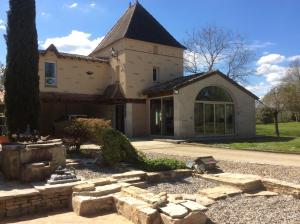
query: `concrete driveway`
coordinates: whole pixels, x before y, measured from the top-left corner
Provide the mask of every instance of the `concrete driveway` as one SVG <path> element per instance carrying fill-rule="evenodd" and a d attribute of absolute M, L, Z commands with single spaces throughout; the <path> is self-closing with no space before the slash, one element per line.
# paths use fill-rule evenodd
<path fill-rule="evenodd" d="M 217 148 L 210 147 L 206 147 L 201 145 L 181 143 L 182 144 L 177 144 L 168 142 L 156 141 L 132 141 L 132 144 L 139 150 L 144 152 L 155 153 L 160 153 L 172 155 L 196 157 L 201 156 L 207 156 L 209 155 L 213 156 L 218 160 L 236 161 L 241 162 L 246 162 L 264 164 L 278 165 L 291 166 L 295 166 L 300 167 L 300 155 L 287 154 L 262 152 L 250 151 L 236 150 Z"/>

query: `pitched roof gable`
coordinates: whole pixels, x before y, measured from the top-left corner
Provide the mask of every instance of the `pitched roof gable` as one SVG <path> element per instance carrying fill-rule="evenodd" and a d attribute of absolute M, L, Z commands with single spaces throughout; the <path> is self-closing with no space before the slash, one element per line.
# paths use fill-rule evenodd
<path fill-rule="evenodd" d="M 48 52 L 52 52 L 59 58 L 67 58 L 79 60 L 84 60 L 94 62 L 101 62 L 108 63 L 109 59 L 105 58 L 94 57 L 81 55 L 75 54 L 65 53 L 57 51 L 59 50 L 54 46 L 56 45 L 51 44 L 47 49 L 43 50 L 39 50 L 39 52 L 41 55 L 45 55 Z"/>
<path fill-rule="evenodd" d="M 93 53 L 98 51 L 106 47 L 123 38 L 127 38 L 160 44 L 180 48 L 185 49 L 185 47 L 176 40 L 156 19 L 138 2 L 134 5 L 129 7 L 128 9 L 111 30 L 105 37 L 93 52 Z"/>
<path fill-rule="evenodd" d="M 215 71 L 214 71 L 199 73 L 187 76 L 180 77 L 160 84 L 149 88 L 143 91 L 143 94 L 151 97 L 155 96 L 164 95 L 172 95 L 175 90 L 178 90 L 189 85 L 209 77 L 213 75 L 218 75 L 220 76 L 250 96 L 257 100 L 259 99 L 257 96 L 239 84 L 221 72 L 217 70 Z"/>

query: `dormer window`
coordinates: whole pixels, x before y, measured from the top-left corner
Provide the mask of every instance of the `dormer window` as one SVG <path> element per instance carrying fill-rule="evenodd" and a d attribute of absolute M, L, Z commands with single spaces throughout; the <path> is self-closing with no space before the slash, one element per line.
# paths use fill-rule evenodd
<path fill-rule="evenodd" d="M 153 82 L 159 82 L 159 67 L 153 67 Z"/>
<path fill-rule="evenodd" d="M 56 63 L 50 62 L 45 62 L 45 86 L 55 87 L 57 85 L 56 70 Z"/>

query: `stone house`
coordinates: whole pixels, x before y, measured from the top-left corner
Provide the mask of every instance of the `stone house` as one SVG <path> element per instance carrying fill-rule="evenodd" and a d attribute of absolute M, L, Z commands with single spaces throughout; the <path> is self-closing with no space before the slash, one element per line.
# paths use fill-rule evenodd
<path fill-rule="evenodd" d="M 52 45 L 45 50 L 41 50 L 39 64 L 41 108 L 41 132 L 45 134 L 53 131 L 54 122 L 67 118 L 71 115 L 76 115 L 105 118 L 111 120 L 113 127 L 123 132 L 128 136 L 170 136 L 181 137 L 204 136 L 255 136 L 255 104 L 256 96 L 237 83 L 230 79 L 219 71 L 184 76 L 183 57 L 185 47 L 176 40 L 138 1 L 135 5 L 130 6 L 124 14 L 90 55 L 86 56 L 71 54 L 60 52 Z"/>

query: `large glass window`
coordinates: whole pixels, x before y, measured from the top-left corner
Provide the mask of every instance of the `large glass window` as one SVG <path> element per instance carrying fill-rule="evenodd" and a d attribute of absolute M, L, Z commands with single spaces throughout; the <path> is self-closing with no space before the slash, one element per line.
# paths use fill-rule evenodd
<path fill-rule="evenodd" d="M 210 101 L 227 102 L 232 102 L 232 99 L 230 95 L 223 89 L 219 87 L 214 86 L 210 86 L 201 90 L 196 99 L 198 101 Z"/>
<path fill-rule="evenodd" d="M 211 136 L 213 135 L 218 136 L 227 135 L 231 135 L 235 133 L 235 129 L 234 106 L 233 101 L 229 93 L 223 89 L 219 87 L 214 86 L 210 86 L 205 88 L 201 90 L 196 99 L 195 108 L 195 112 L 194 116 L 195 118 L 195 131 L 196 135 L 203 136 Z"/>
<path fill-rule="evenodd" d="M 56 64 L 51 62 L 45 62 L 45 85 L 48 86 L 55 86 L 57 85 L 56 74 Z"/>

